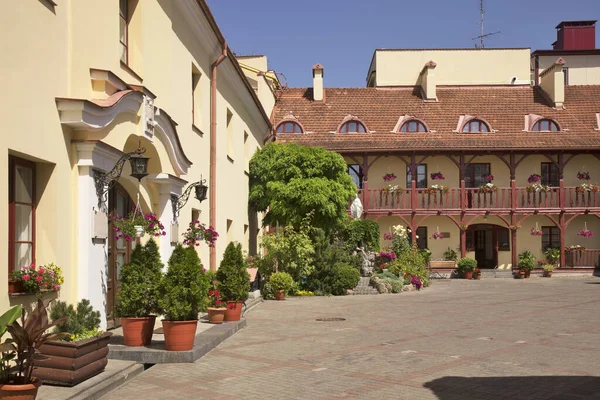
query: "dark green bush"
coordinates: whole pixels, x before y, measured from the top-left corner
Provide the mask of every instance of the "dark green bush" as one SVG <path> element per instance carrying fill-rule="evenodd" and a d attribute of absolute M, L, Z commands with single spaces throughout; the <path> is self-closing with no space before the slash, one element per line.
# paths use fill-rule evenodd
<path fill-rule="evenodd" d="M 530 251 L 526 251 L 524 252 L 519 254 L 518 257 L 518 265 L 519 269 L 532 271 L 535 267 L 535 258 L 531 252 Z"/>
<path fill-rule="evenodd" d="M 72 304 L 68 305 L 66 302 L 58 301 L 53 305 L 50 314 L 51 322 L 63 317 L 68 317 L 69 319 L 55 326 L 54 331 L 56 333 L 66 332 L 76 336 L 82 334 L 87 331 L 92 331 L 99 328 L 101 321 L 100 316 L 100 312 L 94 310 L 88 299 L 82 299 L 77 305 L 76 310 Z"/>
<path fill-rule="evenodd" d="M 337 263 L 329 267 L 323 267 L 314 273 L 308 283 L 308 289 L 316 293 L 338 295 L 345 295 L 347 289 L 354 289 L 360 280 L 360 274 L 357 269 L 350 265 L 341 263 Z"/>
<path fill-rule="evenodd" d="M 166 320 L 171 321 L 181 321 L 194 320 L 198 319 L 198 313 L 206 308 L 208 300 L 209 281 L 204 271 L 198 255 L 193 247 L 184 247 L 179 243 L 174 250 L 168 262 L 168 270 L 162 281 L 160 304 Z"/>
<path fill-rule="evenodd" d="M 285 272 L 276 272 L 271 275 L 269 281 L 273 290 L 283 290 L 287 292 L 294 286 L 294 282 L 292 276 Z"/>
<path fill-rule="evenodd" d="M 159 313 L 158 300 L 160 296 L 159 289 L 162 277 L 162 271 L 163 265 L 160 259 L 158 248 L 154 239 L 150 239 L 145 246 L 137 245 L 131 256 L 131 262 L 123 266 L 121 269 L 119 278 L 121 286 L 116 299 L 116 312 L 119 317 L 145 317 L 153 313 Z"/>
<path fill-rule="evenodd" d="M 465 257 L 466 258 L 462 258 L 457 261 L 457 269 L 462 272 L 469 271 L 474 271 L 477 267 L 477 260 Z"/>
<path fill-rule="evenodd" d="M 375 221 L 359 219 L 355 219 L 347 223 L 343 230 L 343 238 L 347 246 L 348 250 L 353 251 L 360 247 L 364 247 L 366 251 L 372 250 L 373 251 L 379 251 L 380 245 L 379 241 L 380 239 L 380 233 L 379 224 Z"/>
<path fill-rule="evenodd" d="M 232 242 L 228 244 L 216 275 L 223 299 L 227 301 L 244 301 L 248 298 L 250 287 L 250 277 L 247 271 L 242 252 L 241 244 Z"/>

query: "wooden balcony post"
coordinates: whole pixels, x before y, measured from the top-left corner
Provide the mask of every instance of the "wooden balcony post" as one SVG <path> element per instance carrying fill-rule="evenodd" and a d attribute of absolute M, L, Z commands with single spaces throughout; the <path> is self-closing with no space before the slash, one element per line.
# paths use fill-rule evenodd
<path fill-rule="evenodd" d="M 460 207 L 463 211 L 464 210 L 467 208 L 467 198 L 464 179 L 461 179 L 460 184 Z"/>
<path fill-rule="evenodd" d="M 565 240 L 565 233 L 566 229 L 565 228 L 564 213 L 561 212 L 559 219 L 560 242 L 560 267 L 566 267 L 566 261 Z M 561 178 L 561 182 L 562 184 L 562 180 Z"/>
<path fill-rule="evenodd" d="M 518 196 L 516 186 L 516 182 L 513 176 L 510 183 L 511 187 L 511 204 L 510 206 L 511 210 L 518 208 L 518 204 L 517 200 Z"/>
<path fill-rule="evenodd" d="M 466 246 L 466 230 L 460 229 L 460 240 L 461 254 L 461 258 L 467 257 L 466 256 L 466 251 L 467 253 Z"/>
<path fill-rule="evenodd" d="M 417 206 L 418 202 L 417 191 L 416 183 L 416 179 L 412 179 L 411 182 L 411 209 L 413 212 L 416 211 Z"/>
<path fill-rule="evenodd" d="M 566 200 L 565 192 L 564 181 L 562 177 L 561 177 L 559 181 L 559 208 L 563 211 L 565 207 L 565 198 Z"/>
<path fill-rule="evenodd" d="M 370 197 L 368 186 L 368 181 L 364 179 L 363 184 L 362 196 L 363 198 L 361 200 L 363 204 L 363 208 L 365 211 L 369 211 L 369 207 Z"/>
<path fill-rule="evenodd" d="M 518 269 L 518 264 L 517 241 L 517 229 L 510 229 L 511 237 L 511 258 L 512 270 Z M 513 227 L 517 225 L 517 216 L 513 213 L 511 215 L 511 224 Z M 514 181 L 510 184 L 514 183 Z"/>

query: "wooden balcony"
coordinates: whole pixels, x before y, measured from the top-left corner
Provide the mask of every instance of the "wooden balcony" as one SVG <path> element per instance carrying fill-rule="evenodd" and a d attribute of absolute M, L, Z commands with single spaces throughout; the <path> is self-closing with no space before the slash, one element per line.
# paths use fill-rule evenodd
<path fill-rule="evenodd" d="M 500 211 L 541 212 L 579 211 L 594 209 L 600 209 L 600 192 L 579 192 L 576 187 L 553 187 L 547 192 L 528 192 L 525 187 L 517 187 L 513 189 L 509 187 L 498 187 L 496 191 L 489 193 L 482 193 L 479 188 L 450 188 L 446 191 L 434 191 L 430 189 L 400 189 L 392 192 L 380 189 L 358 190 L 365 212 L 395 212 L 402 213 L 415 211 L 425 213 L 445 211 L 454 212 L 473 211 L 477 212 L 488 211 L 502 212 Z"/>

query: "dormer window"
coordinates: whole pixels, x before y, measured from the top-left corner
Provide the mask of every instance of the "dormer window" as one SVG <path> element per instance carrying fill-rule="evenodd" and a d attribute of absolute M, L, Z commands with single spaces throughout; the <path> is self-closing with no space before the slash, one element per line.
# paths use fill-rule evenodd
<path fill-rule="evenodd" d="M 403 123 L 399 131 L 405 133 L 409 133 L 428 132 L 428 130 L 424 123 L 418 120 L 414 119 L 413 120 L 409 120 Z"/>
<path fill-rule="evenodd" d="M 461 132 L 466 133 L 487 133 L 491 132 L 490 128 L 487 123 L 479 119 L 471 119 L 463 125 Z"/>
<path fill-rule="evenodd" d="M 360 122 L 356 120 L 352 120 L 345 122 L 341 125 L 339 129 L 339 133 L 367 133 L 367 131 L 364 125 Z"/>
<path fill-rule="evenodd" d="M 533 126 L 532 125 L 531 131 L 536 132 L 556 132 L 560 131 L 558 124 L 554 121 L 550 119 L 541 119 L 537 121 L 536 121 Z"/>
<path fill-rule="evenodd" d="M 292 121 L 286 121 L 282 122 L 277 126 L 276 133 L 280 133 L 297 134 L 303 133 L 303 130 L 299 123 Z"/>

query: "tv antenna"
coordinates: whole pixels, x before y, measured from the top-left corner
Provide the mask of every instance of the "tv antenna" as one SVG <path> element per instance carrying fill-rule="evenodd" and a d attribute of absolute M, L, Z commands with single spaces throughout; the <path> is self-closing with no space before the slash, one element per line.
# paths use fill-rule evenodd
<path fill-rule="evenodd" d="M 475 40 L 479 39 L 479 44 L 476 43 L 475 46 L 477 48 L 484 48 L 484 38 L 497 34 L 501 33 L 502 32 L 498 31 L 490 33 L 484 33 L 484 19 L 485 13 L 484 4 L 484 0 L 480 0 L 480 35 L 475 37 L 471 40 Z"/>

